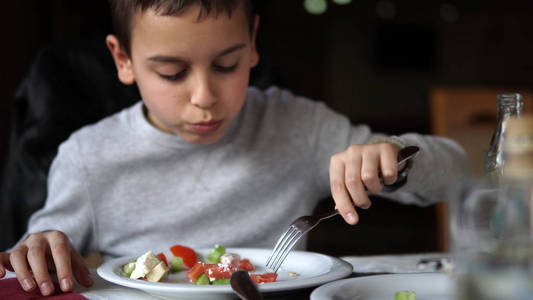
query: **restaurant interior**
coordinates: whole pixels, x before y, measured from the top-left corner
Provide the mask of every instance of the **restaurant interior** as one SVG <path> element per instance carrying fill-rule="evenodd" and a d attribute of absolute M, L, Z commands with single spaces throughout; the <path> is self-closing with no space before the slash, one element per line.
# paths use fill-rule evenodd
<path fill-rule="evenodd" d="M 255 1 L 261 17 L 258 42 L 262 62 L 252 73 L 252 83 L 262 88 L 274 85 L 289 88 L 294 92 L 325 103 L 332 108 L 347 115 L 354 124 L 365 123 L 375 130 L 389 134 L 412 132 L 450 136 L 459 141 L 472 156 L 471 169 L 477 174 L 481 173 L 481 153 L 488 147 L 496 122 L 496 94 L 503 92 L 518 92 L 524 95 L 526 109 L 531 109 L 530 102 L 533 95 L 533 22 L 530 18 L 533 2 L 525 0 L 412 0 L 354 0 L 339 4 L 329 0 L 324 11 L 314 11 L 298 0 Z M 47 163 L 53 158 L 53 145 L 44 143 L 47 153 L 10 153 L 18 150 L 13 144 L 25 128 L 14 124 L 23 117 L 25 107 L 14 104 L 28 88 L 22 81 L 29 78 L 37 60 L 43 58 L 43 48 L 49 59 L 55 59 L 56 51 L 72 51 L 73 55 L 85 55 L 84 49 L 97 49 L 103 53 L 99 61 L 109 63 L 104 66 L 110 89 L 135 96 L 135 91 L 120 86 L 105 48 L 104 38 L 111 30 L 107 1 L 26 0 L 5 2 L 2 21 L 4 41 L 0 51 L 3 76 L 0 86 L 0 166 L 4 171 L 3 184 L 12 174 L 11 158 L 24 159 L 22 155 L 34 155 L 32 168 L 40 169 L 39 178 L 28 179 L 27 185 L 45 180 Z M 384 198 L 373 197 L 373 207 L 366 211 L 360 210 L 360 224 L 348 227 L 340 217 L 327 220 L 309 235 L 308 250 L 336 256 L 350 255 L 417 253 L 443 251 L 447 248 L 446 225 L 446 207 L 442 205 L 420 207 L 397 204 Z M 68 95 L 80 95 L 79 99 L 70 99 L 71 116 L 62 120 L 73 124 L 60 124 L 65 130 L 62 137 L 54 137 L 56 143 L 67 136 L 69 129 L 96 121 L 96 115 L 104 113 L 83 101 L 100 92 L 96 87 L 78 88 L 75 82 Z M 10 228 L 4 223 L 23 224 L 29 215 L 25 207 L 38 207 L 38 203 L 7 205 L 8 199 L 4 191 L 0 197 L 3 228 Z M 65 76 L 69 69 L 75 73 L 87 68 L 62 60 L 56 74 Z M 8 248 L 21 233 L 21 224 L 8 240 L 0 240 L 0 249 Z M 324 211 L 332 208 L 332 199 L 324 199 L 315 210 Z M 116 110 L 127 103 L 117 103 L 107 111 Z M 99 111 L 93 115 L 86 109 Z"/>

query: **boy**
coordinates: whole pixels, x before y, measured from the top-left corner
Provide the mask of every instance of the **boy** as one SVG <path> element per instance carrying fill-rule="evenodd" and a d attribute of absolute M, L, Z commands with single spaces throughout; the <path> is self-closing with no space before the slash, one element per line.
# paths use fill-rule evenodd
<path fill-rule="evenodd" d="M 84 285 L 92 285 L 80 254 L 98 250 L 106 258 L 140 253 L 149 248 L 161 248 L 178 242 L 195 248 L 215 245 L 270 248 L 288 224 L 296 217 L 310 213 L 317 202 L 331 193 L 342 216 L 350 224 L 357 224 L 358 217 L 353 205 L 363 208 L 371 206 L 366 192 L 379 193 L 383 186 L 378 173 L 387 185 L 397 181 L 397 152 L 407 144 L 415 144 L 423 150 L 410 170 L 410 181 L 392 195 L 398 202 L 423 204 L 442 200 L 443 188 L 449 177 L 465 176 L 465 154 L 456 144 L 448 140 L 411 134 L 392 139 L 374 134 L 364 125 L 352 126 L 347 118 L 333 112 L 320 103 L 313 102 L 276 88 L 263 91 L 248 87 L 249 71 L 260 59 L 255 47 L 255 37 L 260 18 L 253 15 L 250 0 L 204 1 L 167 0 L 153 1 L 112 0 L 116 35 L 108 35 L 106 42 L 116 64 L 119 79 L 125 84 L 137 83 L 143 101 L 76 133 L 61 145 L 50 171 L 47 204 L 31 218 L 27 235 L 10 252 L 0 253 L 0 277 L 4 276 L 5 268 L 14 270 L 23 288 L 28 291 L 38 288 L 44 296 L 54 292 L 47 265 L 54 266 L 63 292 L 71 290 L 75 279 Z"/>

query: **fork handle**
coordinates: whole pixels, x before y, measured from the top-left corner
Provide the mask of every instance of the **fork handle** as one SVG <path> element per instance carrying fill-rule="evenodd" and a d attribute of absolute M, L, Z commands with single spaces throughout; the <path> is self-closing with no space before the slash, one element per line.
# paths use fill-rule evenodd
<path fill-rule="evenodd" d="M 340 214 L 338 210 L 336 208 L 335 210 L 325 213 L 318 215 L 317 217 L 320 221 L 331 218 L 339 214 Z"/>

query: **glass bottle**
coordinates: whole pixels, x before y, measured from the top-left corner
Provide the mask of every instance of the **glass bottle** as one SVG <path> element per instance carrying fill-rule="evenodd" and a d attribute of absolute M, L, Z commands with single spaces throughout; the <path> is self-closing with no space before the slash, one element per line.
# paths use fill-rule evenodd
<path fill-rule="evenodd" d="M 512 118 L 508 121 L 507 130 L 505 137 L 504 152 L 505 163 L 501 179 L 501 183 L 502 200 L 504 204 L 504 239 L 509 242 L 516 241 L 533 241 L 533 116 L 528 115 L 520 118 Z"/>
<path fill-rule="evenodd" d="M 500 180 L 499 187 L 496 191 L 503 206 L 502 234 L 493 248 L 484 251 L 475 256 L 470 256 L 461 262 L 464 269 L 463 273 L 459 273 L 457 280 L 456 299 L 461 300 L 479 299 L 488 300 L 515 299 L 533 299 L 533 137 L 533 116 L 526 115 L 519 118 L 515 117 L 509 119 L 506 124 L 505 139 L 503 150 L 505 162 Z"/>
<path fill-rule="evenodd" d="M 502 170 L 504 162 L 503 151 L 504 138 L 505 134 L 507 121 L 512 117 L 519 116 L 521 115 L 523 104 L 522 95 L 518 93 L 510 93 L 506 94 L 498 94 L 498 108 L 497 125 L 490 142 L 489 148 L 486 154 L 484 164 L 484 173 L 489 179 L 491 183 L 497 186 L 500 178 L 502 174 Z"/>

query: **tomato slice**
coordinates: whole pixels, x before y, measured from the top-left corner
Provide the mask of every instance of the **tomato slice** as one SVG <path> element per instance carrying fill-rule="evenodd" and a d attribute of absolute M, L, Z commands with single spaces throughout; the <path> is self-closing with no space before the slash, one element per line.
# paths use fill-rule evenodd
<path fill-rule="evenodd" d="M 198 261 L 197 256 L 194 250 L 188 247 L 181 245 L 175 245 L 171 247 L 170 246 L 170 250 L 174 256 L 178 256 L 183 258 L 184 263 L 187 267 L 192 268 L 196 263 Z"/>
<path fill-rule="evenodd" d="M 241 259 L 239 263 L 238 268 L 240 270 L 250 271 L 254 271 L 255 270 L 255 266 L 251 263 L 249 259 Z"/>
<path fill-rule="evenodd" d="M 192 283 L 195 283 L 197 279 L 200 275 L 204 273 L 204 264 L 200 262 L 198 262 L 187 272 L 187 276 L 188 280 Z"/>
<path fill-rule="evenodd" d="M 219 278 L 227 278 L 227 279 L 231 278 L 231 276 L 236 270 L 236 268 L 230 266 L 226 266 L 217 264 L 204 264 L 204 273 L 207 277 L 212 278 L 218 279 Z"/>
<path fill-rule="evenodd" d="M 156 256 L 160 258 L 165 264 L 168 268 L 168 263 L 166 258 L 164 254 L 165 253 L 160 252 L 162 253 L 158 253 Z"/>
<path fill-rule="evenodd" d="M 265 273 L 261 274 L 250 274 L 251 279 L 257 284 L 264 283 L 275 282 L 277 278 L 278 273 Z"/>

